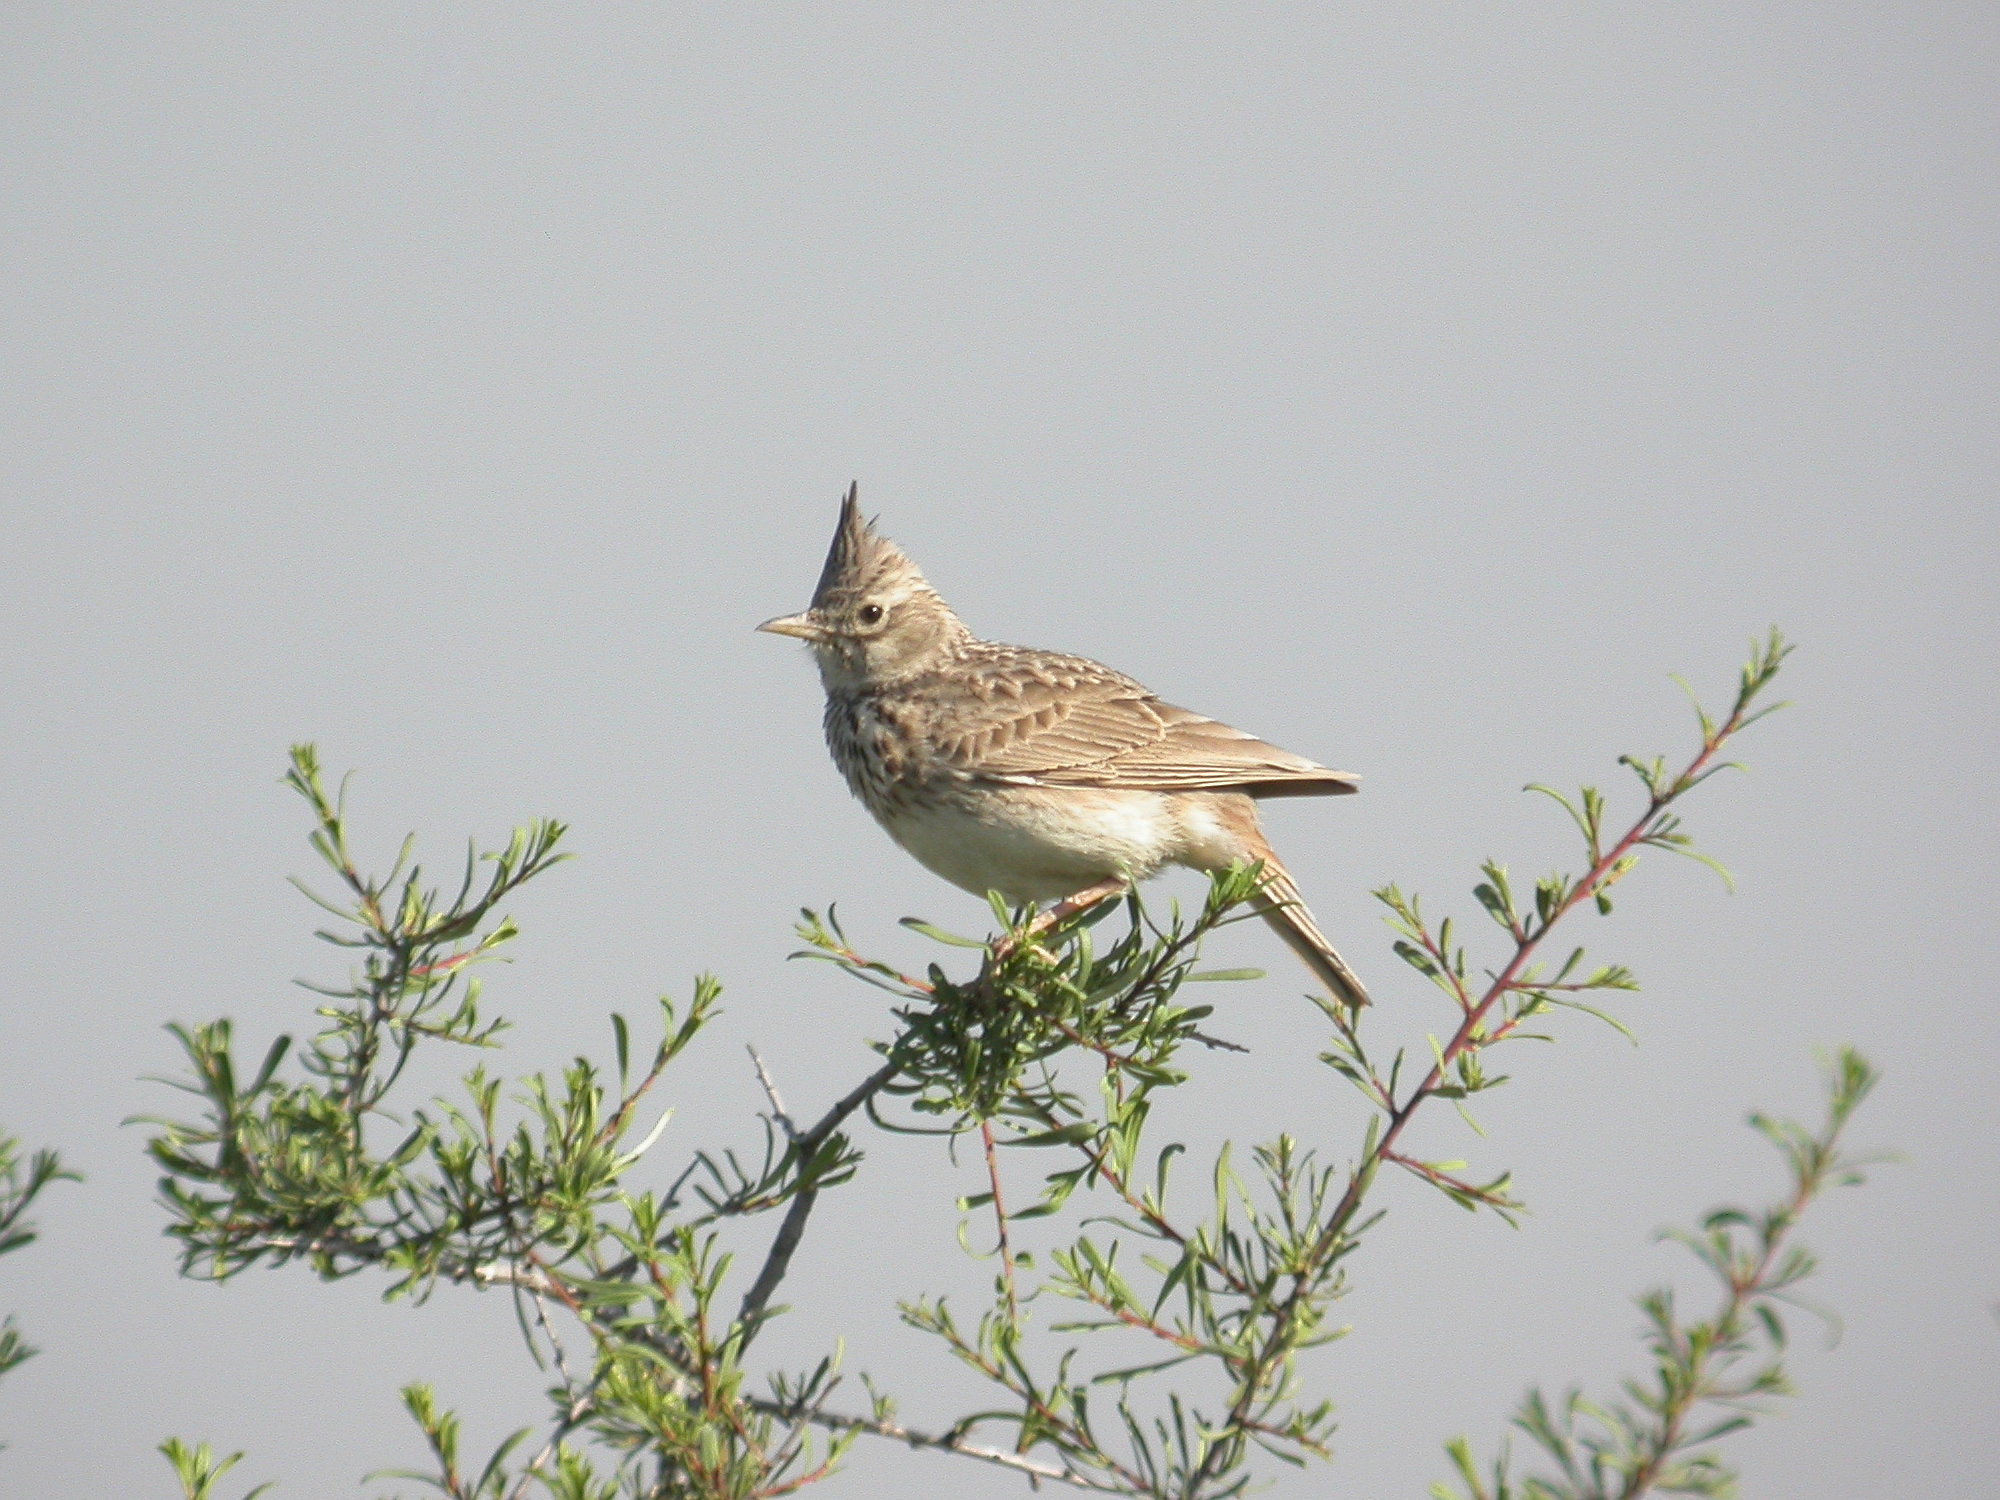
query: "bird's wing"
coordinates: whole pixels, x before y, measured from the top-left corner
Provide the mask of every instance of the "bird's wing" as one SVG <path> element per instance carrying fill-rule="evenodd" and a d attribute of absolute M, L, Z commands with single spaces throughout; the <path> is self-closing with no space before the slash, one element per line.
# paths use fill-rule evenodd
<path fill-rule="evenodd" d="M 1020 784 L 1160 790 L 1238 790 L 1261 796 L 1338 794 L 1357 790 L 1357 779 L 1295 755 L 1213 719 L 1159 700 L 1139 683 L 1088 660 L 1035 653 L 1030 659 L 1004 662 L 977 673 L 972 682 L 974 702 L 951 715 L 935 746 L 946 759 L 968 774 Z"/>

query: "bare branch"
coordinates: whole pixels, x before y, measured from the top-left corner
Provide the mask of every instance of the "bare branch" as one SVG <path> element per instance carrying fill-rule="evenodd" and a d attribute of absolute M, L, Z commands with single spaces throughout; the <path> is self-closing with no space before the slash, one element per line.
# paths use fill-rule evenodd
<path fill-rule="evenodd" d="M 818 1197 L 818 1185 L 807 1185 L 794 1196 L 755 1281 L 744 1297 L 737 1320 L 743 1328 L 743 1347 L 747 1347 L 755 1335 L 766 1307 L 788 1270 Z M 843 1122 L 900 1073 L 903 1065 L 893 1057 L 837 1102 L 802 1136 L 796 1138 L 793 1147 L 802 1171 Z"/>

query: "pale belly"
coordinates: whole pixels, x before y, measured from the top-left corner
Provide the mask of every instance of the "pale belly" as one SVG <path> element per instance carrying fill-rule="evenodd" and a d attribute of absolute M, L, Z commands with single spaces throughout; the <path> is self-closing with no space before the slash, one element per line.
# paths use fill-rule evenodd
<path fill-rule="evenodd" d="M 1014 903 L 1058 900 L 1108 876 L 1123 874 L 1142 880 L 1181 856 L 1184 837 L 1170 796 L 1148 791 L 991 787 L 982 790 L 978 799 L 897 809 L 881 820 L 892 837 L 930 871 L 977 895 L 996 890 Z"/>

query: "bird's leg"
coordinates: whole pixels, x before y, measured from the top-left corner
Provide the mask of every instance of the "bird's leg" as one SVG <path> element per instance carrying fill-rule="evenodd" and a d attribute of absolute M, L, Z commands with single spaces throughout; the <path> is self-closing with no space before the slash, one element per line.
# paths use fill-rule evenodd
<path fill-rule="evenodd" d="M 1060 900 L 1038 915 L 1029 925 L 1028 932 L 1030 936 L 1036 936 L 1062 921 L 1107 900 L 1122 896 L 1129 887 L 1129 881 L 1122 874 L 1106 877 Z"/>
<path fill-rule="evenodd" d="M 1106 877 L 1056 902 L 1040 913 L 1028 924 L 1023 936 L 1030 943 L 1053 926 L 1104 901 L 1122 896 L 1129 888 L 1129 881 L 1122 874 Z M 1016 939 L 1008 937 L 995 944 L 992 952 L 996 960 L 1003 959 L 1014 951 Z"/>

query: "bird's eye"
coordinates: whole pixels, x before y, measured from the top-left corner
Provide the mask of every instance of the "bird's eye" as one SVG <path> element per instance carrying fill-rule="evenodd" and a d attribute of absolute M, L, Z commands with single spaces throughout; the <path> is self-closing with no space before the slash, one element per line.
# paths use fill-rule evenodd
<path fill-rule="evenodd" d="M 869 603 L 862 606 L 858 612 L 858 618 L 864 625 L 873 625 L 880 622 L 884 615 L 884 609 L 880 604 Z"/>

